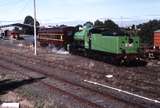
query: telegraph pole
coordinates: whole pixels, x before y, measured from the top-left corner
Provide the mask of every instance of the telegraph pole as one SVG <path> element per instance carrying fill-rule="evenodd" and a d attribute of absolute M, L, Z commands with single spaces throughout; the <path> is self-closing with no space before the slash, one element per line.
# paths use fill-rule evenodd
<path fill-rule="evenodd" d="M 36 29 L 36 0 L 34 0 L 34 54 L 37 55 L 37 42 Z"/>

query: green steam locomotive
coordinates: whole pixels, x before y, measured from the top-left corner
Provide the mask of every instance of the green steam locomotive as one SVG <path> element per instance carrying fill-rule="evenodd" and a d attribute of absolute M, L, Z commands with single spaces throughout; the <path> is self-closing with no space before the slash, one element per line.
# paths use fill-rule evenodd
<path fill-rule="evenodd" d="M 131 61 L 139 60 L 140 59 L 139 54 L 140 42 L 140 38 L 137 36 L 129 36 L 124 33 L 120 32 L 121 31 L 115 32 L 111 31 L 113 32 L 108 31 L 104 28 L 96 27 L 94 27 L 90 24 L 85 24 L 87 25 L 76 27 L 78 28 L 75 33 L 72 41 L 69 45 L 69 50 L 71 53 L 75 53 L 78 54 L 83 53 L 84 55 L 88 55 L 98 59 L 102 59 L 106 61 L 108 61 L 112 63 L 119 64 L 127 63 Z"/>

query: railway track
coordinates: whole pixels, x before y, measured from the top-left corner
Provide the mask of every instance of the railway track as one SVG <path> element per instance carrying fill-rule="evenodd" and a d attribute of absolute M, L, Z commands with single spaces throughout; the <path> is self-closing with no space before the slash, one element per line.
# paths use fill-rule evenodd
<path fill-rule="evenodd" d="M 48 60 L 43 60 L 42 58 L 36 58 L 28 56 L 25 56 L 21 54 L 17 53 L 9 52 L 15 55 L 12 56 L 19 58 L 17 59 L 24 59 L 28 58 L 29 61 L 30 59 L 30 61 L 34 59 L 34 63 L 36 61 L 37 64 L 42 64 L 44 67 L 45 65 L 50 67 L 53 68 L 57 67 L 63 70 L 68 70 L 66 71 L 70 70 L 68 71 L 73 72 L 73 70 L 77 70 L 86 71 L 89 73 L 91 73 L 87 75 L 92 75 L 92 73 L 96 73 L 95 77 L 96 76 L 98 76 L 102 78 L 103 76 L 103 79 L 105 75 L 103 71 L 102 73 L 100 72 L 95 71 L 85 68 L 75 67 L 72 65 L 68 65 L 64 63 L 54 63 L 54 60 L 52 63 L 47 61 Z M 159 82 L 156 83 L 151 81 L 149 82 L 142 80 L 132 79 L 133 80 L 132 81 L 140 83 L 147 85 L 155 86 L 157 87 L 159 86 Z M 127 78 L 129 77 L 121 76 L 121 74 L 114 74 L 114 76 L 117 80 L 122 81 L 122 82 L 131 80 L 131 79 Z M 80 75 L 84 76 L 83 72 L 81 72 L 83 73 L 79 72 Z M 62 67 L 64 66 L 68 68 L 66 68 Z M 155 76 L 157 77 L 159 76 L 155 75 L 154 78 Z M 144 78 L 146 76 L 145 74 Z M 87 76 L 90 77 L 92 76 Z M 10 56 L 9 54 L 8 56 Z M 38 59 L 38 61 L 36 60 Z M 134 73 L 133 71 L 132 73 Z M 150 75 L 149 77 L 151 77 Z"/>
<path fill-rule="evenodd" d="M 28 59 L 33 60 L 34 59 L 34 63 L 36 59 L 38 64 L 39 63 L 43 61 L 44 62 L 43 59 L 38 58 L 32 58 L 28 56 L 24 56 L 23 58 L 22 54 L 13 53 L 12 51 L 12 55 L 13 56 L 17 58 L 18 58 L 18 60 L 21 59 L 21 62 L 17 63 L 17 61 L 15 63 L 13 59 L 13 61 L 9 60 L 6 59 L 8 58 L 5 58 L 5 60 L 4 57 L 5 55 L 6 57 L 11 56 L 11 55 L 9 55 L 9 52 L 8 55 L 3 54 L 3 56 L 1 56 L 1 60 L 2 59 L 4 59 L 4 60 L 5 61 L 14 63 L 16 65 L 20 66 L 24 68 L 28 68 L 28 67 L 25 66 L 21 64 L 22 62 L 22 61 L 26 60 L 27 57 Z M 41 64 L 42 65 L 43 65 L 47 62 L 47 66 L 48 64 L 50 67 L 51 68 L 56 68 L 52 66 L 56 64 L 54 63 L 52 63 L 48 62 L 45 60 L 45 63 Z M 78 68 L 78 69 L 82 69 L 83 72 L 84 70 L 90 72 L 91 70 L 84 68 Z M 74 71 L 72 70 L 76 68 L 77 69 L 77 67 L 74 67 L 70 65 L 66 66 L 69 67 L 71 66 L 71 70 Z M 32 68 L 29 68 L 30 69 L 28 70 L 39 72 L 39 70 L 36 70 Z M 101 72 L 93 71 L 98 73 L 97 74 L 97 75 L 100 74 L 102 75 L 103 74 L 104 76 L 104 72 L 100 73 Z M 44 74 L 45 75 L 51 77 L 51 75 L 42 73 L 42 72 L 41 70 L 41 74 Z M 64 70 L 64 68 L 62 68 L 60 69 Z M 61 64 L 66 65 L 64 63 Z M 56 67 L 58 64 L 57 62 Z M 57 67 L 59 68 L 61 67 Z M 93 73 L 92 71 L 91 73 Z M 68 71 L 68 68 L 67 69 Z"/>
<path fill-rule="evenodd" d="M 66 95 L 70 96 L 77 100 L 81 103 L 86 104 L 94 108 L 95 108 L 108 108 L 104 106 L 104 107 L 103 106 L 88 100 L 89 99 L 85 99 L 85 97 L 77 96 L 77 95 L 64 90 L 57 87 L 52 84 L 48 84 L 50 83 L 44 81 L 40 81 L 40 83 L 44 85 L 46 87 L 53 91 L 56 90 L 61 92 L 65 94 Z M 17 75 L 18 74 L 23 75 L 23 76 L 27 76 L 29 78 L 34 78 L 34 77 L 28 74 L 23 73 L 25 72 L 20 72 L 19 70 L 15 69 L 12 68 L 12 67 L 4 65 L 4 64 L 3 65 L 1 61 L 0 66 L 0 67 L 6 69 L 10 71 L 18 71 Z M 24 68 L 29 71 L 34 71 L 29 69 L 28 69 Z M 66 83 L 64 85 L 68 84 L 68 82 L 64 82 Z M 38 72 L 36 71 L 36 73 L 40 73 Z M 4 63 L 4 61 L 2 62 Z M 59 78 L 58 80 L 60 80 Z M 57 81 L 57 78 L 56 79 Z"/>
<path fill-rule="evenodd" d="M 55 68 L 55 64 L 57 68 L 58 65 L 58 68 L 62 68 L 64 70 L 70 70 L 68 71 L 78 70 L 76 69 L 83 71 L 88 71 L 86 72 L 90 73 L 91 76 L 92 73 L 96 73 L 96 76 L 102 76 L 104 77 L 105 76 L 105 72 L 98 71 L 85 68 L 81 67 L 77 67 L 73 65 L 66 64 L 61 62 L 62 63 L 58 62 L 59 63 L 52 61 L 48 61 L 43 59 L 39 57 L 34 58 L 36 57 L 34 57 L 23 55 L 24 54 L 9 52 L 12 53 L 14 57 L 16 57 L 20 59 L 24 59 L 28 58 L 29 61 L 33 61 L 39 64 L 40 62 L 40 64 L 48 66 L 52 68 Z M 159 84 L 159 82 L 155 83 L 151 82 L 153 81 L 148 82 L 141 79 L 136 80 L 139 82 L 141 82 L 146 84 L 158 86 Z M 127 77 L 123 76 L 120 75 L 122 74 L 114 74 L 112 73 L 114 76 L 115 77 L 121 80 L 123 79 L 127 80 L 131 80 Z M 153 77 L 151 76 L 156 77 L 160 77 L 159 76 L 157 73 L 154 75 L 149 74 L 149 75 L 141 72 L 138 74 L 145 75 L 145 77 L 143 77 L 144 78 L 148 76 L 149 77 Z M 130 74 L 131 72 L 131 74 L 135 72 L 131 71 Z M 64 68 L 63 66 L 67 67 L 68 68 Z M 135 79 L 131 79 L 134 80 L 135 82 Z M 10 56 L 9 54 L 8 56 Z M 137 74 L 139 73 L 135 73 Z M 141 77 L 142 79 L 142 75 Z"/>
<path fill-rule="evenodd" d="M 99 71 L 92 69 L 90 69 L 82 67 L 77 67 L 71 64 L 69 64 L 59 61 L 61 62 L 57 61 L 59 62 L 48 60 L 43 59 L 45 58 L 38 57 L 34 56 L 36 57 L 31 57 L 31 56 L 19 53 L 16 53 L 12 51 L 13 52 L 9 52 L 11 53 L 16 57 L 21 58 L 19 59 L 23 59 L 27 58 L 31 60 L 29 61 L 33 61 L 34 59 L 34 62 L 44 64 L 42 65 L 47 65 L 47 66 L 55 68 L 54 66 L 56 65 L 57 66 L 60 68 L 65 69 L 64 66 L 67 67 L 66 69 L 71 71 L 74 70 L 78 69 L 82 71 L 86 71 L 90 74 L 87 75 L 91 75 L 92 73 L 100 75 L 104 77 L 104 76 L 106 72 L 103 70 L 104 71 L 97 70 Z M 156 74 L 159 72 L 152 72 L 152 73 L 145 70 L 143 71 L 138 71 L 128 70 L 129 75 L 130 74 L 134 73 L 142 75 L 145 75 L 144 79 L 146 77 L 160 77 L 160 71 L 159 74 Z M 117 77 L 121 78 L 121 74 L 116 75 L 118 74 L 117 73 L 113 76 L 119 76 Z M 9 49 L 5 51 L 11 50 Z M 128 74 L 125 72 L 124 72 L 124 73 Z"/>
<path fill-rule="evenodd" d="M 83 97 L 76 96 L 75 94 L 72 94 L 61 89 L 57 88 L 56 87 L 45 82 L 40 82 L 42 83 L 46 86 L 52 89 L 55 89 L 60 91 L 70 96 L 71 96 L 80 101 L 88 104 L 95 108 L 106 108 L 110 106 L 108 105 L 111 103 L 105 103 L 105 104 L 109 104 L 107 105 L 105 107 L 104 102 L 103 105 L 101 105 L 91 102 Z M 8 69 L 12 71 L 18 71 L 15 69 L 13 69 L 10 67 L 12 63 L 13 64 L 16 66 L 24 68 L 30 71 L 37 72 L 35 73 L 40 73 L 48 77 L 52 77 L 52 78 L 54 77 L 54 79 L 63 81 L 64 83 L 65 81 L 67 85 L 68 83 L 73 85 L 72 83 L 64 80 L 65 79 L 60 79 L 56 76 L 57 77 L 53 76 L 46 74 L 45 75 L 43 71 L 43 74 L 41 70 L 41 73 L 40 70 L 36 70 L 28 67 L 25 67 L 19 64 L 15 63 L 12 61 L 12 62 L 5 59 L 0 58 L 2 59 L 0 60 L 4 62 L 6 61 L 8 62 L 10 66 L 7 66 L 2 63 L 0 63 L 0 66 L 3 68 Z M 92 92 L 92 94 L 96 94 L 97 97 L 98 95 L 98 93 L 97 93 L 92 90 L 88 88 L 86 89 L 90 91 L 88 92 Z M 31 78 L 32 78 L 32 77 L 28 75 L 21 72 L 21 73 L 18 74 L 22 74 Z M 110 95 L 108 99 L 107 99 L 108 101 L 112 99 L 112 98 Z M 77 86 L 79 87 L 83 87 L 84 90 L 86 88 L 82 86 L 81 86 Z M 129 106 L 130 106 L 128 102 L 126 107 Z M 124 106 L 122 103 L 121 105 L 124 107 Z M 118 105 L 118 100 L 117 103 Z M 116 100 L 115 98 L 114 100 Z M 110 102 L 112 103 L 114 102 Z M 75 87 L 75 84 L 74 85 Z M 106 99 L 106 96 L 105 97 Z"/>
<path fill-rule="evenodd" d="M 103 75 L 106 73 L 104 70 L 91 69 L 80 66 L 81 67 L 77 67 L 72 64 L 67 64 L 66 62 L 62 61 L 57 61 L 59 62 L 51 60 L 47 60 L 41 57 L 44 57 L 42 56 L 36 56 L 32 57 L 27 54 L 21 54 L 21 52 L 16 52 L 16 53 L 12 51 L 10 52 L 15 55 L 16 57 L 16 55 L 30 58 L 36 60 L 41 61 L 39 62 L 43 62 L 47 63 L 45 65 L 51 66 L 56 65 L 65 65 L 68 69 L 72 68 L 70 69 L 77 69 L 77 68 L 83 71 L 89 71 L 91 73 L 97 73 Z M 150 69 L 147 68 L 147 70 L 146 69 L 146 68 L 142 68 L 140 69 L 144 69 L 142 71 L 138 71 L 134 70 L 134 71 L 130 69 L 127 69 L 129 73 L 133 73 L 133 72 L 137 74 L 141 74 L 143 75 L 145 74 L 151 77 L 157 77 L 157 75 L 160 76 L 160 75 L 156 74 L 159 73 L 160 73 L 160 69 L 159 71 L 154 71 L 152 69 L 149 71 L 152 71 L 152 72 L 147 71 L 148 70 Z M 52 55 L 53 56 L 54 56 L 53 53 L 46 50 L 44 51 L 48 52 L 44 54 L 48 54 L 48 53 Z M 6 46 L 5 49 L 2 47 L 0 48 L 2 48 L 7 51 L 10 50 L 12 49 L 9 48 L 6 50 Z M 13 51 L 16 51 L 16 48 L 14 48 L 15 50 Z M 45 52 L 41 52 L 39 53 L 43 53 Z M 28 53 L 27 51 L 26 53 Z"/>

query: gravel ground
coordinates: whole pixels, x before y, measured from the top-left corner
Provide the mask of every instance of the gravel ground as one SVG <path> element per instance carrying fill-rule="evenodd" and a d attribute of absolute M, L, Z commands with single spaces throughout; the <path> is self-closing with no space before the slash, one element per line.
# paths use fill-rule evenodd
<path fill-rule="evenodd" d="M 1 61 L 0 62 L 1 67 L 0 72 L 1 76 L 7 76 L 6 79 L 12 79 L 16 81 L 26 82 L 20 85 L 19 83 L 18 87 L 12 87 L 12 89 L 7 91 L 14 92 L 23 97 L 25 102 L 23 102 L 28 104 L 29 108 L 35 107 L 50 108 L 92 108 L 95 106 L 89 105 L 87 101 L 90 101 L 99 105 L 95 107 L 114 108 L 131 108 L 144 107 L 148 108 L 153 107 L 160 107 L 157 104 L 150 102 L 138 99 L 106 89 L 107 88 L 96 86 L 91 84 L 87 84 L 84 80 L 94 81 L 102 84 L 111 86 L 154 99 L 160 100 L 160 92 L 159 94 L 160 86 L 160 65 L 159 61 L 154 60 L 149 62 L 147 66 L 141 67 L 118 67 L 105 63 L 82 57 L 68 54 L 59 54 L 53 53 L 51 49 L 43 48 L 38 47 L 38 55 L 36 58 L 33 54 L 34 52 L 32 46 L 26 43 L 17 41 L 2 41 L 0 48 L 1 49 L 0 54 Z M 53 91 L 40 82 L 42 81 L 55 87 Z M 81 101 L 77 99 L 76 100 L 77 96 L 85 99 L 86 103 Z M 33 72 L 39 69 L 46 74 Z M 66 91 L 73 95 L 76 94 L 76 98 L 73 96 L 66 95 Z M 30 81 L 30 79 L 27 75 L 34 77 L 35 79 Z M 60 78 L 68 82 L 72 82 L 70 84 L 59 80 Z M 57 76 L 58 80 L 50 76 Z M 45 78 L 47 74 L 52 75 Z M 31 69 L 33 70 L 25 68 L 27 67 L 33 68 Z M 136 103 L 140 103 L 137 105 L 132 105 Z M 28 75 L 18 74 L 24 73 Z M 2 95 L 2 97 L 7 94 L 6 93 Z M 77 87 L 78 84 L 81 87 Z M 17 63 L 15 66 L 14 62 Z M 11 69 L 6 69 L 8 67 Z M 2 82 L 4 79 L 1 79 Z M 10 53 L 6 52 L 10 51 Z M 6 58 L 8 61 L 6 62 Z M 92 91 L 89 90 L 92 89 Z M 115 98 L 112 97 L 115 96 Z"/>
<path fill-rule="evenodd" d="M 1 68 L 0 67 L 1 72 L 0 70 L 0 88 L 1 86 L 0 93 L 0 102 L 1 104 L 4 103 L 16 102 L 19 103 L 21 108 L 34 108 L 34 103 L 35 102 L 31 101 L 24 96 L 20 93 L 19 93 L 15 90 L 13 89 L 12 91 L 12 88 L 9 88 L 13 85 L 11 84 L 17 83 L 15 82 L 19 80 L 23 78 L 22 77 L 16 78 L 18 77 L 14 77 L 18 75 L 8 72 L 8 71 Z"/>

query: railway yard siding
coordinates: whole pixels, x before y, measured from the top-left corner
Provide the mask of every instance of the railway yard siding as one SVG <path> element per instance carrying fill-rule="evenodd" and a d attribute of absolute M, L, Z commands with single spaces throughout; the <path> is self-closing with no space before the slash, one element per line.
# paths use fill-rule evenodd
<path fill-rule="evenodd" d="M 11 42 L 8 40 L 0 40 L 0 82 L 1 80 L 0 86 L 3 87 L 7 86 L 9 88 L 0 91 L 3 95 L 0 95 L 0 101 L 8 101 L 7 97 L 2 99 L 1 97 L 11 92 L 19 95 L 14 97 L 23 97 L 19 99 L 13 99 L 12 102 L 18 102 L 23 105 L 22 101 L 27 104 L 29 108 L 36 108 L 40 107 L 45 108 L 53 107 L 58 108 L 160 108 L 160 92 L 159 94 L 160 87 L 160 66 L 159 61 L 154 60 L 148 61 L 148 65 L 135 67 L 116 66 L 84 57 L 67 54 L 61 54 L 53 53 L 51 49 L 43 48 L 42 49 L 39 45 L 37 50 L 38 54 L 37 56 L 34 56 L 34 52 L 32 47 L 28 46 L 25 41 L 17 41 L 15 40 Z"/>

